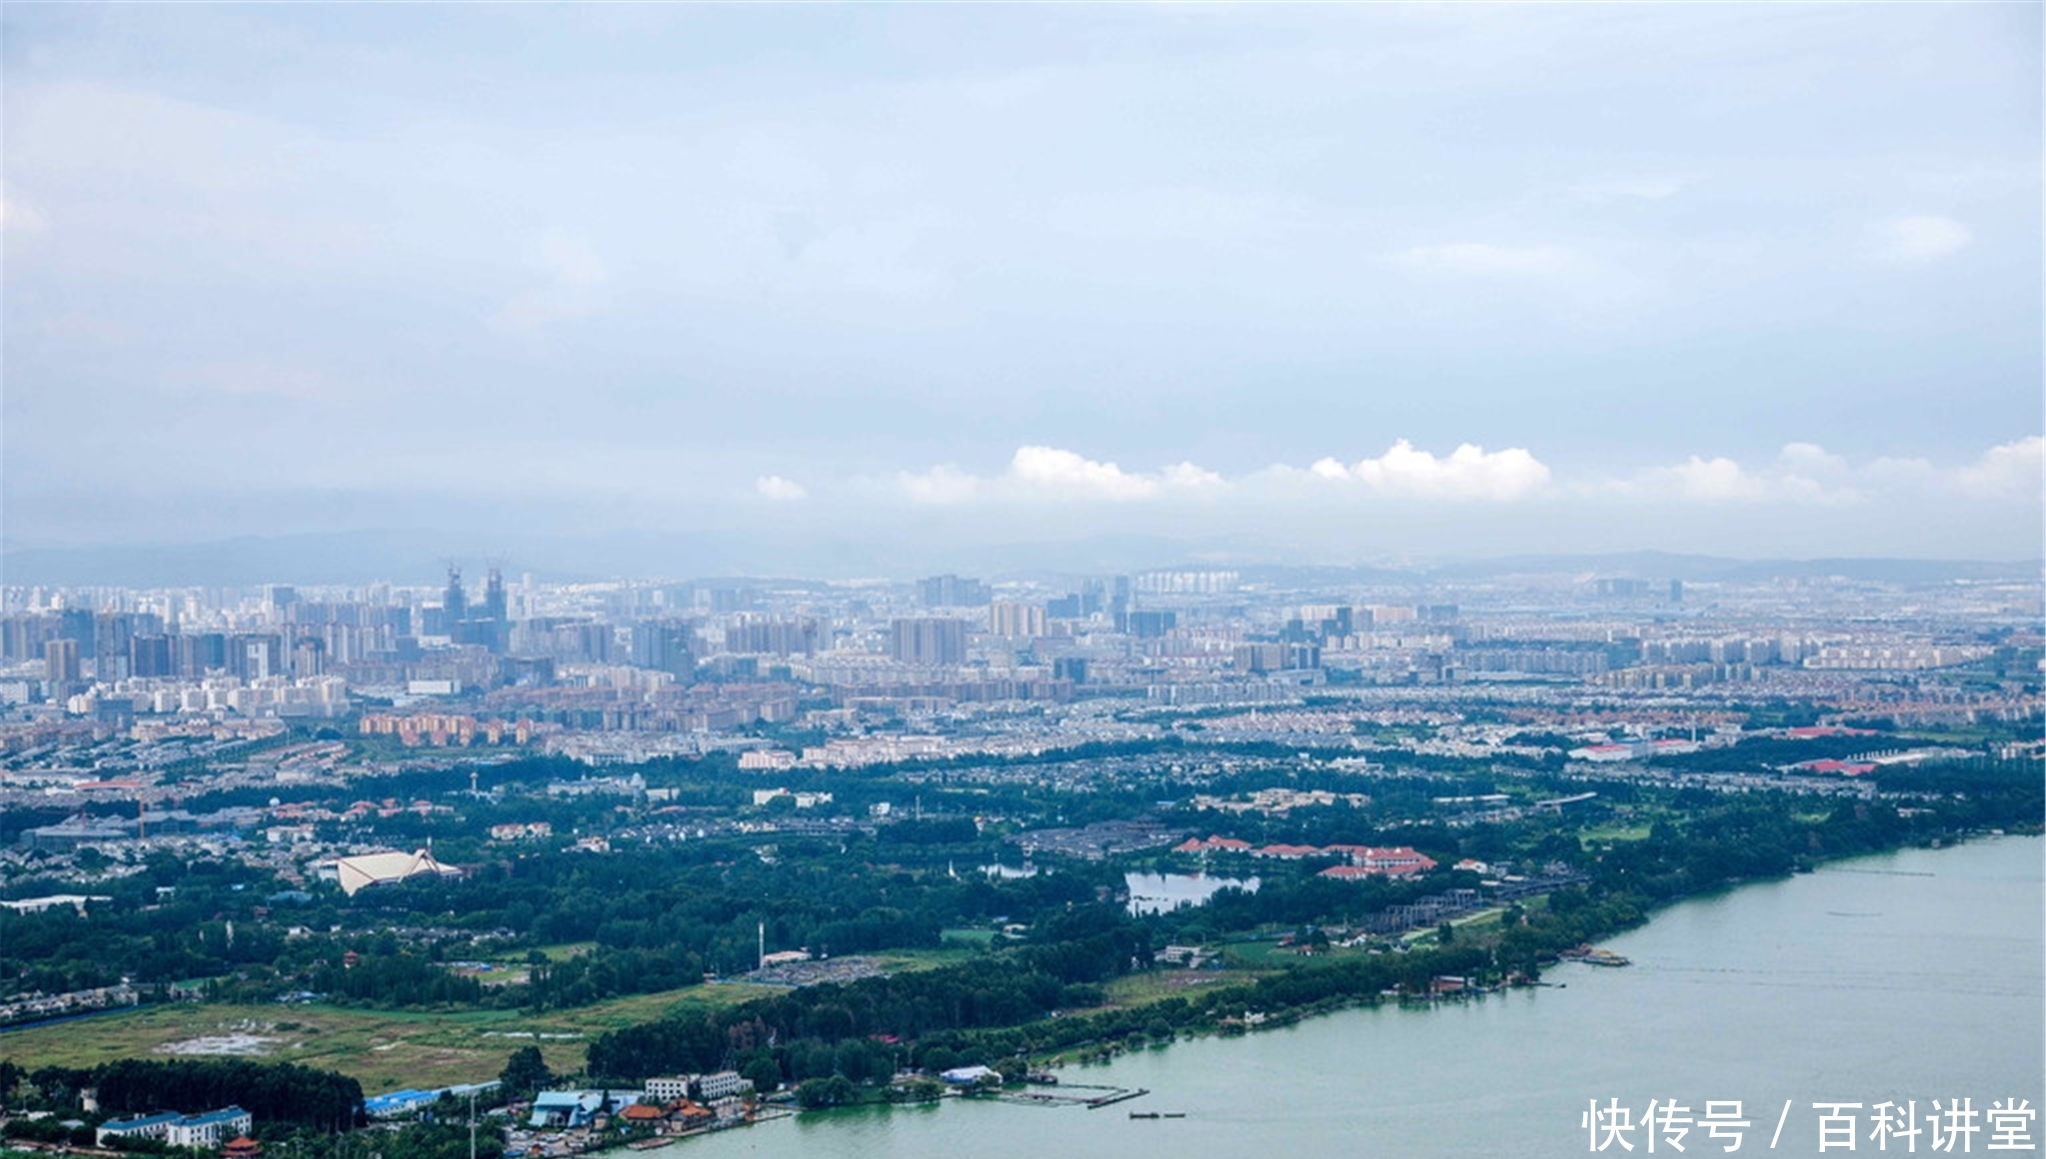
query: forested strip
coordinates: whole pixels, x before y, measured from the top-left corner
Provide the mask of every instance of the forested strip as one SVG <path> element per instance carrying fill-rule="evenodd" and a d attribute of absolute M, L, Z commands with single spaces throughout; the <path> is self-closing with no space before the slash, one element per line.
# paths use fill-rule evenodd
<path fill-rule="evenodd" d="M 95 1087 L 102 1112 L 116 1116 L 172 1111 L 189 1115 L 238 1105 L 260 1123 L 294 1125 L 321 1131 L 345 1130 L 356 1124 L 364 1097 L 358 1080 L 343 1075 L 289 1063 L 270 1063 L 241 1059 L 194 1059 L 156 1060 L 122 1059 L 88 1069 L 42 1068 L 29 1072 L 26 1078 L 40 1088 L 72 1092 Z"/>

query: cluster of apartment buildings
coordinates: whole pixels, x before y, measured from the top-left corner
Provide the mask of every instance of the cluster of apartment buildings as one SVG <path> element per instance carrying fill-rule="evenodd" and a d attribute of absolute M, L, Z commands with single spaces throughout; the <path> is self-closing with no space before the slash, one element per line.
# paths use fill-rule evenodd
<path fill-rule="evenodd" d="M 1979 628 L 2036 599 L 2036 586 L 1894 594 L 1917 602 L 1911 621 L 1825 620 L 1826 596 L 1803 590 L 1793 617 L 1768 585 L 1669 585 L 1617 576 L 1545 586 L 1537 577 L 1506 584 L 1353 583 L 1296 587 L 1231 572 L 1172 570 L 1070 582 L 934 576 L 913 584 L 866 582 L 514 584 L 493 573 L 478 594 L 453 571 L 444 587 L 230 591 L 3 589 L 0 601 L 0 749 L 48 740 L 47 725 L 84 721 L 137 733 L 177 720 L 324 719 L 354 713 L 368 696 L 392 703 L 361 718 L 356 730 L 412 746 L 527 745 L 598 764 L 704 753 L 759 725 L 817 725 L 828 735 L 798 752 L 745 758 L 766 768 L 843 768 L 935 756 L 1038 754 L 1060 746 L 1101 702 L 1140 701 L 1151 708 L 1292 704 L 1342 685 L 1445 687 L 1469 682 L 1578 687 L 1605 695 L 1707 694 L 1724 683 L 1752 681 L 1838 696 L 1897 671 L 1921 672 L 1989 662 L 2037 665 L 2037 629 L 2005 633 L 1994 647 Z M 1001 738 L 870 727 L 875 720 L 964 713 L 991 718 L 1040 712 L 1043 726 Z M 1936 687 L 1907 707 L 1914 718 L 2035 712 L 2035 707 L 1992 689 Z M 1866 612 L 1871 593 L 1842 590 L 1840 606 Z"/>

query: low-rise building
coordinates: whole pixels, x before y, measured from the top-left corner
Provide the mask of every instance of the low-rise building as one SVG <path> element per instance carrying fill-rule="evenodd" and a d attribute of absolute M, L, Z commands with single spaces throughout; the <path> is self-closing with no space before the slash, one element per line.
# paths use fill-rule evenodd
<path fill-rule="evenodd" d="M 123 1119 L 111 1120 L 100 1126 L 96 1132 L 95 1139 L 97 1145 L 104 1147 L 112 1140 L 154 1139 L 161 1140 L 165 1139 L 171 1124 L 182 1120 L 184 1116 L 174 1112 L 162 1112 Z"/>
<path fill-rule="evenodd" d="M 374 853 L 339 859 L 335 864 L 336 878 L 343 891 L 350 896 L 366 887 L 393 883 L 422 875 L 459 876 L 461 871 L 438 862 L 427 849 L 420 849 L 410 854 L 395 851 Z"/>
<path fill-rule="evenodd" d="M 697 1078 L 693 1075 L 681 1075 L 679 1076 L 659 1076 L 650 1078 L 645 1081 L 645 1090 L 649 1097 L 665 1103 L 690 1097 L 691 1089 Z"/>
<path fill-rule="evenodd" d="M 248 1133 L 253 1127 L 252 1114 L 238 1107 L 230 1107 L 183 1118 L 169 1126 L 165 1140 L 172 1146 L 213 1149 L 234 1138 Z"/>
<path fill-rule="evenodd" d="M 717 1100 L 749 1094 L 753 1092 L 753 1084 L 734 1070 L 703 1074 L 698 1080 L 697 1097 L 699 1101 L 715 1104 Z"/>
<path fill-rule="evenodd" d="M 193 1115 L 165 1112 L 109 1121 L 98 1128 L 95 1137 L 97 1145 L 105 1146 L 112 1140 L 154 1139 L 171 1146 L 213 1149 L 254 1129 L 252 1114 L 236 1106 L 228 1107 Z"/>

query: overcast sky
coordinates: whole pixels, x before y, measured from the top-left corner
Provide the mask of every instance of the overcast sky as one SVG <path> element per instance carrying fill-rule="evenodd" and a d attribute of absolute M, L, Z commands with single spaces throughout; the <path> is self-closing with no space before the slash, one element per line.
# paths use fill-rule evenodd
<path fill-rule="evenodd" d="M 1337 558 L 1649 547 L 1740 555 L 2036 556 L 2041 550 L 2041 8 L 2034 4 L 677 6 L 7 4 L 4 18 L 4 533 L 15 548 L 396 528 L 488 534 L 719 530 L 774 538 L 951 536 L 964 545 L 1140 533 Z"/>

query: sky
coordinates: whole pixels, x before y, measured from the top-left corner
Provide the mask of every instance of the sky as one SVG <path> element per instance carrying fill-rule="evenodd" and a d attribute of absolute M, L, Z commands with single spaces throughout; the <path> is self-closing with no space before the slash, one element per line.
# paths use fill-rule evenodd
<path fill-rule="evenodd" d="M 817 566 L 845 543 L 913 545 L 932 560 L 1062 541 L 1156 538 L 1193 557 L 1339 563 L 1543 551 L 1680 550 L 1748 557 L 2034 558 L 2042 554 L 2041 9 L 2036 5 L 122 5 L 9 3 L 0 9 L 0 531 L 10 552 L 393 530 L 447 538 L 451 552 L 592 536 L 746 540 L 764 565 Z"/>

